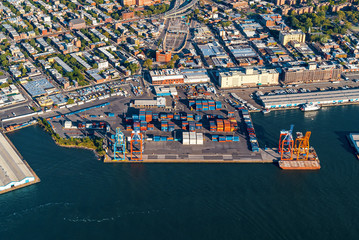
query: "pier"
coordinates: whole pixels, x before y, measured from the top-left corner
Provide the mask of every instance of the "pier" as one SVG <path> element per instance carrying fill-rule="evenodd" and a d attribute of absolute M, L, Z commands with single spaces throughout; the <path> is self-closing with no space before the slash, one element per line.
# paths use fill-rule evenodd
<path fill-rule="evenodd" d="M 40 180 L 35 173 L 30 167 L 22 158 L 10 141 L 1 131 L 0 134 L 0 194 L 1 194 L 20 188 L 39 182 Z"/>

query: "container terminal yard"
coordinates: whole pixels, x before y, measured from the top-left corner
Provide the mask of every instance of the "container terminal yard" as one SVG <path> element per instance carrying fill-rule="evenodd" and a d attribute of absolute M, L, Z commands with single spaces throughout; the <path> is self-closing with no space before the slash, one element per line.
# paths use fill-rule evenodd
<path fill-rule="evenodd" d="M 296 140 L 292 135 L 293 129 L 280 133 L 280 145 L 276 148 L 260 148 L 250 114 L 255 108 L 234 93 L 228 95 L 209 84 L 199 84 L 191 86 L 185 85 L 175 87 L 148 87 L 145 94 L 141 88 L 133 92 L 134 96 L 118 95 L 93 101 L 60 108 L 6 118 L 2 122 L 4 131 L 9 132 L 35 124 L 38 118 L 46 119 L 56 134 L 65 139 L 70 138 L 96 137 L 103 140 L 103 148 L 106 153 L 103 162 L 120 163 L 225 163 L 276 163 L 281 169 L 320 169 L 320 164 L 314 149 L 309 146 L 309 135 L 298 135 Z M 39 181 L 33 171 L 19 157 L 15 162 L 25 170 L 18 171 L 11 175 L 13 179 L 7 179 L 5 172 L 2 181 L 2 187 L 14 189 L 23 183 L 27 185 Z M 297 94 L 308 99 L 315 97 L 325 97 L 325 92 L 279 95 L 264 97 L 290 97 L 294 99 Z M 343 95 L 353 102 L 358 91 L 352 90 L 337 91 L 338 101 L 343 99 Z M 0 166 L 5 169 L 6 164 L 2 162 Z M 27 173 L 21 173 L 27 169 Z"/>

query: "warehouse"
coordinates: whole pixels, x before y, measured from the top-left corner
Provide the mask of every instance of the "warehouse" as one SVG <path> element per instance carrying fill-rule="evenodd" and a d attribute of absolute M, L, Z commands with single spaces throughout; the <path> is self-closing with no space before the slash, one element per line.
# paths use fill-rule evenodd
<path fill-rule="evenodd" d="M 310 64 L 307 67 L 297 66 L 283 69 L 282 79 L 284 83 L 288 84 L 299 83 L 308 83 L 312 82 L 338 80 L 340 79 L 343 69 L 341 66 L 331 65 L 324 65 Z"/>
<path fill-rule="evenodd" d="M 155 86 L 154 87 L 154 91 L 155 89 L 156 96 L 177 96 L 178 94 L 178 93 L 175 87 L 171 86 L 172 87 Z"/>
<path fill-rule="evenodd" d="M 152 84 L 155 85 L 162 85 L 183 84 L 187 84 L 198 83 L 209 82 L 210 80 L 206 69 L 191 69 L 181 70 L 163 69 L 165 70 L 151 71 L 150 70 L 150 75 Z"/>
<path fill-rule="evenodd" d="M 326 104 L 324 105 L 331 104 L 342 103 L 355 102 L 359 101 L 359 89 L 350 89 L 348 90 L 326 91 L 303 93 L 292 94 L 278 95 L 274 95 L 260 96 L 260 100 L 265 108 L 277 108 L 296 107 L 303 104 L 307 103 L 322 104 Z"/>
<path fill-rule="evenodd" d="M 153 85 L 160 85 L 179 84 L 183 84 L 184 82 L 184 76 L 178 70 L 166 69 L 165 70 L 151 71 L 150 72 L 151 81 Z"/>
<path fill-rule="evenodd" d="M 230 71 L 224 70 L 219 73 L 219 84 L 221 88 L 231 88 L 248 86 L 265 85 L 278 85 L 279 74 L 276 69 L 252 68 L 241 68 L 243 69 L 228 70 Z"/>
<path fill-rule="evenodd" d="M 153 99 L 140 99 L 134 100 L 133 107 L 141 108 L 144 107 L 166 107 L 166 99 L 163 97 L 158 97 L 158 98 L 151 100 Z"/>

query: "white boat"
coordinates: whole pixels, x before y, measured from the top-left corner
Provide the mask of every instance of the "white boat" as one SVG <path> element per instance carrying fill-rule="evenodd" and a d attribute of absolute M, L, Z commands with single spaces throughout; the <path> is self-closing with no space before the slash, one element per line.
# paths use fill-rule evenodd
<path fill-rule="evenodd" d="M 270 112 L 272 110 L 268 109 L 263 109 L 262 112 L 264 114 L 266 114 Z"/>
<path fill-rule="evenodd" d="M 301 110 L 305 112 L 308 111 L 315 111 L 320 109 L 321 107 L 321 106 L 316 104 L 310 103 L 305 103 L 307 104 L 303 104 L 300 108 Z"/>

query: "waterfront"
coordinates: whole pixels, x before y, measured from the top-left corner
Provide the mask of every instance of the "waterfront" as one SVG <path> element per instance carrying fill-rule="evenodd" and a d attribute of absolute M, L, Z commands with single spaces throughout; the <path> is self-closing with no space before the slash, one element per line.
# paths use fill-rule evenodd
<path fill-rule="evenodd" d="M 356 190 L 359 183 L 359 164 L 345 136 L 349 132 L 359 132 L 358 117 L 359 105 L 322 108 L 319 112 L 302 113 L 298 110 L 274 111 L 264 116 L 260 113 L 253 114 L 252 118 L 261 146 L 276 147 L 280 128 L 288 129 L 291 123 L 295 124 L 295 131 L 312 131 L 311 144 L 315 147 L 321 161 L 321 171 L 284 171 L 271 164 L 117 164 L 104 164 L 96 159 L 92 152 L 80 149 L 61 148 L 52 141 L 50 136 L 36 125 L 8 135 L 19 151 L 41 179 L 41 183 L 0 196 L 0 239 L 115 239 L 300 239 L 341 239 L 344 235 L 346 239 L 357 239 L 359 231 L 354 224 L 359 212 L 359 194 Z"/>

